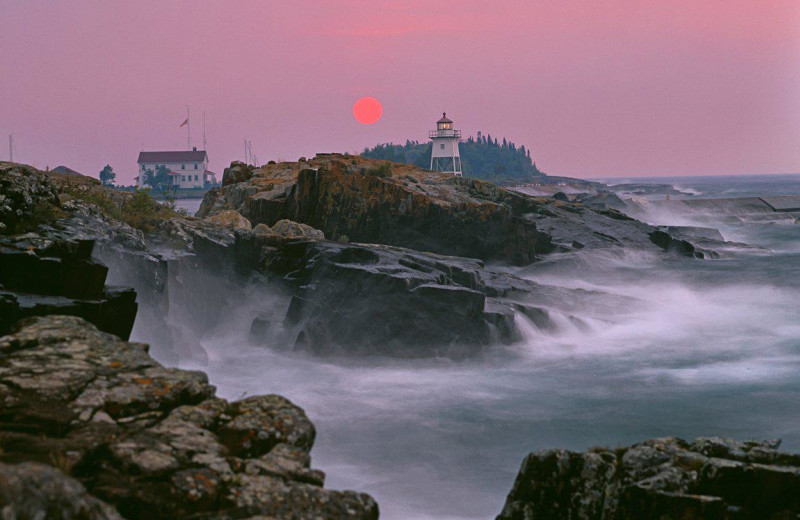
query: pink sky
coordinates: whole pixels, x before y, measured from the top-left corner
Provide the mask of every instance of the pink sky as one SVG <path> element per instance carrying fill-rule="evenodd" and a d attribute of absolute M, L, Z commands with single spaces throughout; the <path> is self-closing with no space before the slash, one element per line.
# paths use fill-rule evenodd
<path fill-rule="evenodd" d="M 201 120 L 205 111 L 211 169 L 221 174 L 230 161 L 244 157 L 243 140 L 250 139 L 260 160 L 292 160 L 321 151 L 356 151 L 380 142 L 424 139 L 444 109 L 466 135 L 481 130 L 531 148 L 538 164 L 548 173 L 582 177 L 699 174 L 777 173 L 800 171 L 800 3 L 796 0 L 662 0 L 395 1 L 139 0 L 135 2 L 0 0 L 0 159 L 8 158 L 7 135 L 14 132 L 16 160 L 42 167 L 63 164 L 93 176 L 109 162 L 123 184 L 132 182 L 139 150 L 185 149 L 185 105 L 191 105 L 193 144 L 201 146 Z M 384 104 L 383 119 L 374 125 L 361 125 L 352 118 L 352 105 L 360 96 L 374 96 Z"/>

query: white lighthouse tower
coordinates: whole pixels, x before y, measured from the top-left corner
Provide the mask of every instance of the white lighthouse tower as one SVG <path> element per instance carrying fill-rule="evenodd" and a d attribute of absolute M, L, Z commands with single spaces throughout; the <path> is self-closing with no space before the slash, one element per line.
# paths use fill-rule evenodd
<path fill-rule="evenodd" d="M 448 172 L 458 177 L 462 177 L 462 170 L 458 144 L 461 136 L 460 130 L 453 130 L 453 121 L 447 118 L 444 112 L 443 117 L 437 121 L 437 130 L 429 132 L 429 137 L 433 142 L 431 156 L 431 170 Z"/>

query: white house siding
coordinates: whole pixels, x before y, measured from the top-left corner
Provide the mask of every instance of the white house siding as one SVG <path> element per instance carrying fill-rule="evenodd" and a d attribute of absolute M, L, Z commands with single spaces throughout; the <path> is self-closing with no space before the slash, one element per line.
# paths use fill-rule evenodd
<path fill-rule="evenodd" d="M 137 186 L 141 187 L 144 186 L 143 179 L 143 174 L 148 170 L 155 172 L 158 166 L 165 166 L 167 170 L 179 173 L 179 175 L 170 176 L 173 180 L 173 185 L 180 189 L 203 188 L 205 183 L 204 173 L 208 168 L 208 161 L 200 162 L 170 163 L 159 163 L 153 162 L 137 163 L 138 167 L 138 179 Z"/>

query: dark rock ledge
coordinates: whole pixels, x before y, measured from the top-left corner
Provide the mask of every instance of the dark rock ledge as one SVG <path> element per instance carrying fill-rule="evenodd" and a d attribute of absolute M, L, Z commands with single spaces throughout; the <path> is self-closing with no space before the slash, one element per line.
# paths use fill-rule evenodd
<path fill-rule="evenodd" d="M 47 316 L 24 319 L 13 334 L 0 338 L 0 508 L 3 518 L 113 519 L 172 519 L 179 518 L 226 519 L 259 517 L 305 519 L 377 519 L 378 507 L 368 494 L 323 490 L 324 473 L 310 468 L 310 452 L 316 431 L 302 410 L 279 395 L 254 396 L 233 403 L 216 397 L 204 373 L 165 368 L 148 356 L 146 344 L 127 343 L 75 316 Z"/>
<path fill-rule="evenodd" d="M 560 520 L 795 520 L 800 517 L 800 455 L 777 451 L 780 441 L 738 441 L 717 437 L 698 438 L 691 443 L 674 437 L 646 441 L 629 447 L 615 450 L 596 448 L 583 453 L 561 450 L 549 450 L 530 454 L 525 459 L 503 509 L 497 520 L 522 520 L 537 519 Z"/>

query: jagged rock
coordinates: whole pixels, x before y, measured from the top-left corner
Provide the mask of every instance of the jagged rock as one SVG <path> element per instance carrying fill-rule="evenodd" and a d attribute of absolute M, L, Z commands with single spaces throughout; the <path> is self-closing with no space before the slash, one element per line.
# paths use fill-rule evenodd
<path fill-rule="evenodd" d="M 738 441 L 722 438 L 699 438 L 691 443 L 675 438 L 661 438 L 615 450 L 597 448 L 585 453 L 555 450 L 533 453 L 526 457 L 498 520 L 524 520 L 535 518 L 582 520 L 680 520 L 691 518 L 714 520 L 753 519 L 779 520 L 795 518 L 800 514 L 800 455 L 777 452 L 778 441 Z"/>
<path fill-rule="evenodd" d="M 624 210 L 627 208 L 627 204 L 619 196 L 612 192 L 604 191 L 592 196 L 581 198 L 580 201 L 585 207 L 598 210 L 605 210 L 609 209 Z"/>
<path fill-rule="evenodd" d="M 222 186 L 243 182 L 247 180 L 252 176 L 253 170 L 252 166 L 239 161 L 234 161 L 229 168 L 224 169 L 222 181 Z"/>
<path fill-rule="evenodd" d="M 252 228 L 251 222 L 237 212 L 232 210 L 226 210 L 204 219 L 207 222 L 224 227 L 234 229 L 244 229 L 248 230 Z"/>
<path fill-rule="evenodd" d="M 1 161 L 0 166 L 0 235 L 20 233 L 33 227 L 42 217 L 41 213 L 50 212 L 59 205 L 58 190 L 49 180 L 45 174 L 29 166 Z"/>
<path fill-rule="evenodd" d="M 4 494 L 6 490 L 45 489 L 59 502 L 63 497 L 65 518 L 119 518 L 109 504 L 128 519 L 233 518 L 262 515 L 284 518 L 377 519 L 379 509 L 368 495 L 322 490 L 323 474 L 309 468 L 315 429 L 302 410 L 278 395 L 252 397 L 233 403 L 214 397 L 214 390 L 203 373 L 165 368 L 148 356 L 147 349 L 101 332 L 78 317 L 48 316 L 24 320 L 14 334 L 0 338 L 0 397 L 5 406 L 0 418 L 0 463 L 39 462 L 21 484 L 13 480 L 17 467 L 0 464 L 0 498 L 23 512 L 42 505 L 42 495 L 33 492 L 29 500 Z M 68 478 L 41 464 L 55 465 L 81 483 Z"/>
<path fill-rule="evenodd" d="M 29 316 L 38 316 L 50 314 L 65 314 L 83 317 L 105 331 L 116 334 L 125 339 L 129 337 L 137 311 L 136 294 L 132 289 L 104 286 L 108 268 L 92 259 L 93 242 L 89 240 L 69 240 L 47 237 L 34 233 L 0 239 L 0 283 L 4 287 L 0 293 L 0 334 L 6 333 L 14 321 Z"/>
<path fill-rule="evenodd" d="M 296 288 L 283 325 L 296 336 L 296 348 L 322 353 L 375 354 L 408 357 L 439 355 L 457 356 L 470 355 L 495 342 L 507 343 L 517 339 L 514 312 L 510 303 L 516 296 L 522 301 L 537 285 L 513 276 L 487 271 L 480 260 L 419 253 L 411 250 L 386 246 L 310 241 L 297 241 L 286 244 L 269 257 L 267 270 L 292 281 Z"/>

